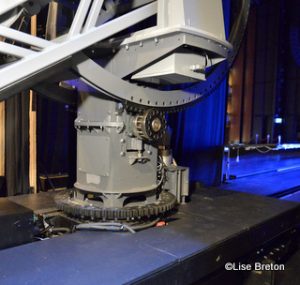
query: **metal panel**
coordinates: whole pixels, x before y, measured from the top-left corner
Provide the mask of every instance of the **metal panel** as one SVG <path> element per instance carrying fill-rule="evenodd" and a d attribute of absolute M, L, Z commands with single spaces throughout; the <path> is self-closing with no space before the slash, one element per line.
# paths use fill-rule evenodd
<path fill-rule="evenodd" d="M 141 70 L 144 66 L 148 66 L 152 63 L 159 60 L 165 56 L 178 48 L 182 45 L 183 41 L 183 35 L 174 35 L 166 35 L 162 42 L 161 40 L 158 46 L 154 41 L 147 41 L 139 42 L 130 45 L 130 48 L 121 48 L 107 64 L 106 63 L 105 69 L 122 78 L 123 78 L 137 71 L 137 70 Z M 178 38 L 182 39 L 179 42 Z"/>
<path fill-rule="evenodd" d="M 14 196 L 8 197 L 9 200 L 17 204 L 32 210 L 35 214 L 42 214 L 48 211 L 49 212 L 53 212 L 57 210 L 57 208 L 53 198 L 53 192 L 40 192 L 39 194 Z"/>
<path fill-rule="evenodd" d="M 131 78 L 137 80 L 160 84 L 162 83 L 177 84 L 192 82 L 204 81 L 205 79 L 206 58 L 203 56 L 194 54 L 186 53 L 174 53 L 136 74 Z M 192 70 L 194 66 L 195 70 Z"/>
<path fill-rule="evenodd" d="M 158 26 L 162 28 L 170 27 L 174 26 L 184 26 L 195 29 L 200 30 L 206 34 L 212 35 L 220 40 L 225 40 L 224 20 L 223 15 L 222 0 L 209 0 L 211 1 L 203 0 L 158 0 Z"/>
<path fill-rule="evenodd" d="M 78 151 L 78 167 L 79 171 L 82 171 L 90 174 L 94 174 L 104 176 L 108 176 L 110 169 L 110 141 L 109 137 L 98 136 L 94 135 L 82 134 L 78 134 L 78 149 L 81 151 Z"/>
<path fill-rule="evenodd" d="M 1 223 L 0 232 L 0 249 L 27 243 L 32 241 L 34 224 L 33 223 L 33 212 L 25 207 L 18 205 L 10 201 L 6 198 L 0 198 L 0 225 Z"/>

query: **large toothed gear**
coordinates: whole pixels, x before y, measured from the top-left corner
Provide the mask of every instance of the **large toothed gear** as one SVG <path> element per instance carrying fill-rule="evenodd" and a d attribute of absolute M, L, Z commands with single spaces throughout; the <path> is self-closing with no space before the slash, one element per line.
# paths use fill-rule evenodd
<path fill-rule="evenodd" d="M 146 110 L 143 114 L 137 115 L 134 119 L 134 131 L 136 136 L 142 139 L 144 139 L 150 141 L 157 141 L 161 140 L 166 132 L 166 121 L 163 113 L 158 110 L 152 109 L 148 109 L 150 110 Z"/>
<path fill-rule="evenodd" d="M 140 219 L 145 217 L 149 217 L 157 216 L 161 214 L 165 213 L 173 209 L 176 204 L 176 197 L 167 191 L 163 191 L 160 196 L 160 200 L 158 202 L 145 205 L 135 206 L 121 207 L 105 208 L 92 203 L 91 201 L 84 201 L 80 202 L 74 198 L 72 193 L 70 194 L 69 192 L 56 195 L 55 201 L 59 209 L 60 209 L 72 217 L 84 220 L 86 219 L 99 220 L 131 220 Z"/>

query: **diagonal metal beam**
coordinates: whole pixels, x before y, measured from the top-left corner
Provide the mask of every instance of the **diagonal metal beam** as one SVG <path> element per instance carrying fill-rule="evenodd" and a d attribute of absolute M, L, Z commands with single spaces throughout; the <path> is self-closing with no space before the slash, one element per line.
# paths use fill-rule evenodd
<path fill-rule="evenodd" d="M 94 0 L 94 1 L 91 7 L 90 12 L 87 19 L 84 27 L 84 31 L 86 31 L 93 27 L 95 27 L 96 23 L 103 5 L 104 0 Z"/>
<path fill-rule="evenodd" d="M 91 0 L 81 0 L 78 7 L 76 14 L 71 26 L 70 30 L 68 34 L 68 37 L 71 38 L 75 35 L 77 35 L 80 33 L 89 10 L 91 2 Z"/>
<path fill-rule="evenodd" d="M 7 54 L 13 56 L 15 56 L 19 58 L 22 58 L 32 55 L 37 53 L 29 49 L 27 49 L 10 44 L 4 42 L 0 42 L 0 53 Z"/>
<path fill-rule="evenodd" d="M 61 64 L 75 54 L 96 43 L 101 41 L 129 27 L 134 25 L 143 20 L 157 13 L 157 7 L 156 3 L 153 3 L 128 13 L 101 26 L 93 28 L 83 34 L 78 35 L 60 44 L 53 45 L 38 53 L 25 58 L 7 67 L 0 70 L 0 100 L 8 98 L 12 93 L 29 87 L 39 82 L 47 76 L 47 71 L 57 68 L 56 65 Z M 38 75 L 43 72 L 43 77 Z"/>
<path fill-rule="evenodd" d="M 48 41 L 19 31 L 9 28 L 0 25 L 0 36 L 4 38 L 8 38 L 12 40 L 18 41 L 18 42 L 30 45 L 30 46 L 34 46 L 42 49 L 48 47 L 53 44 L 54 43 L 52 43 Z"/>

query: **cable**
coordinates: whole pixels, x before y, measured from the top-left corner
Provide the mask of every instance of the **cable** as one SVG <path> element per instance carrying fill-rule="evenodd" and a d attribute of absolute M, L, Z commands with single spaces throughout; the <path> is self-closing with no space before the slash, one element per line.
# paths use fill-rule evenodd
<path fill-rule="evenodd" d="M 272 151 L 276 150 L 277 149 L 266 146 L 262 146 L 264 147 L 257 147 L 254 149 L 260 153 L 264 154 L 269 152 Z M 262 149 L 266 149 L 267 150 L 262 150 Z"/>
<path fill-rule="evenodd" d="M 152 227 L 158 223 L 160 219 L 158 218 L 148 223 L 146 223 L 133 225 L 129 225 L 124 223 L 109 222 L 89 223 L 85 223 L 77 225 L 76 228 L 78 230 L 95 230 L 114 231 L 127 231 L 132 233 L 133 235 L 137 231 L 151 227 Z"/>
<path fill-rule="evenodd" d="M 134 226 L 132 226 L 133 229 L 137 231 L 140 230 L 148 228 L 153 226 L 157 224 L 160 220 L 158 217 L 156 220 L 155 218 L 155 220 L 151 222 L 138 225 Z"/>
<path fill-rule="evenodd" d="M 126 224 L 120 223 L 112 223 L 100 222 L 98 223 L 94 223 L 80 224 L 76 226 L 76 229 L 81 230 L 98 230 L 117 231 L 128 231 L 132 233 L 133 235 L 135 232 L 135 230 L 133 228 Z"/>
<path fill-rule="evenodd" d="M 52 227 L 54 228 L 50 228 L 49 230 L 51 233 L 56 232 L 61 232 L 70 233 L 71 231 L 69 228 L 65 227 Z"/>

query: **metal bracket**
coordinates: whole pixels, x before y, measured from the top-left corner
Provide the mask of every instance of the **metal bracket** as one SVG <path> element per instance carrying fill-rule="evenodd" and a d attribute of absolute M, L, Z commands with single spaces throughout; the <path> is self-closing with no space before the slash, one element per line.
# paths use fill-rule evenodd
<path fill-rule="evenodd" d="M 78 130 L 88 130 L 99 129 L 103 131 L 104 129 L 108 129 L 115 128 L 117 131 L 117 133 L 121 133 L 125 126 L 124 122 L 97 122 L 91 121 L 75 120 L 75 128 Z"/>
<path fill-rule="evenodd" d="M 164 186 L 164 188 L 169 190 L 172 194 L 176 196 L 178 202 L 183 204 L 185 203 L 185 199 L 189 194 L 189 168 L 172 165 L 167 167 L 166 176 L 166 182 Z"/>

